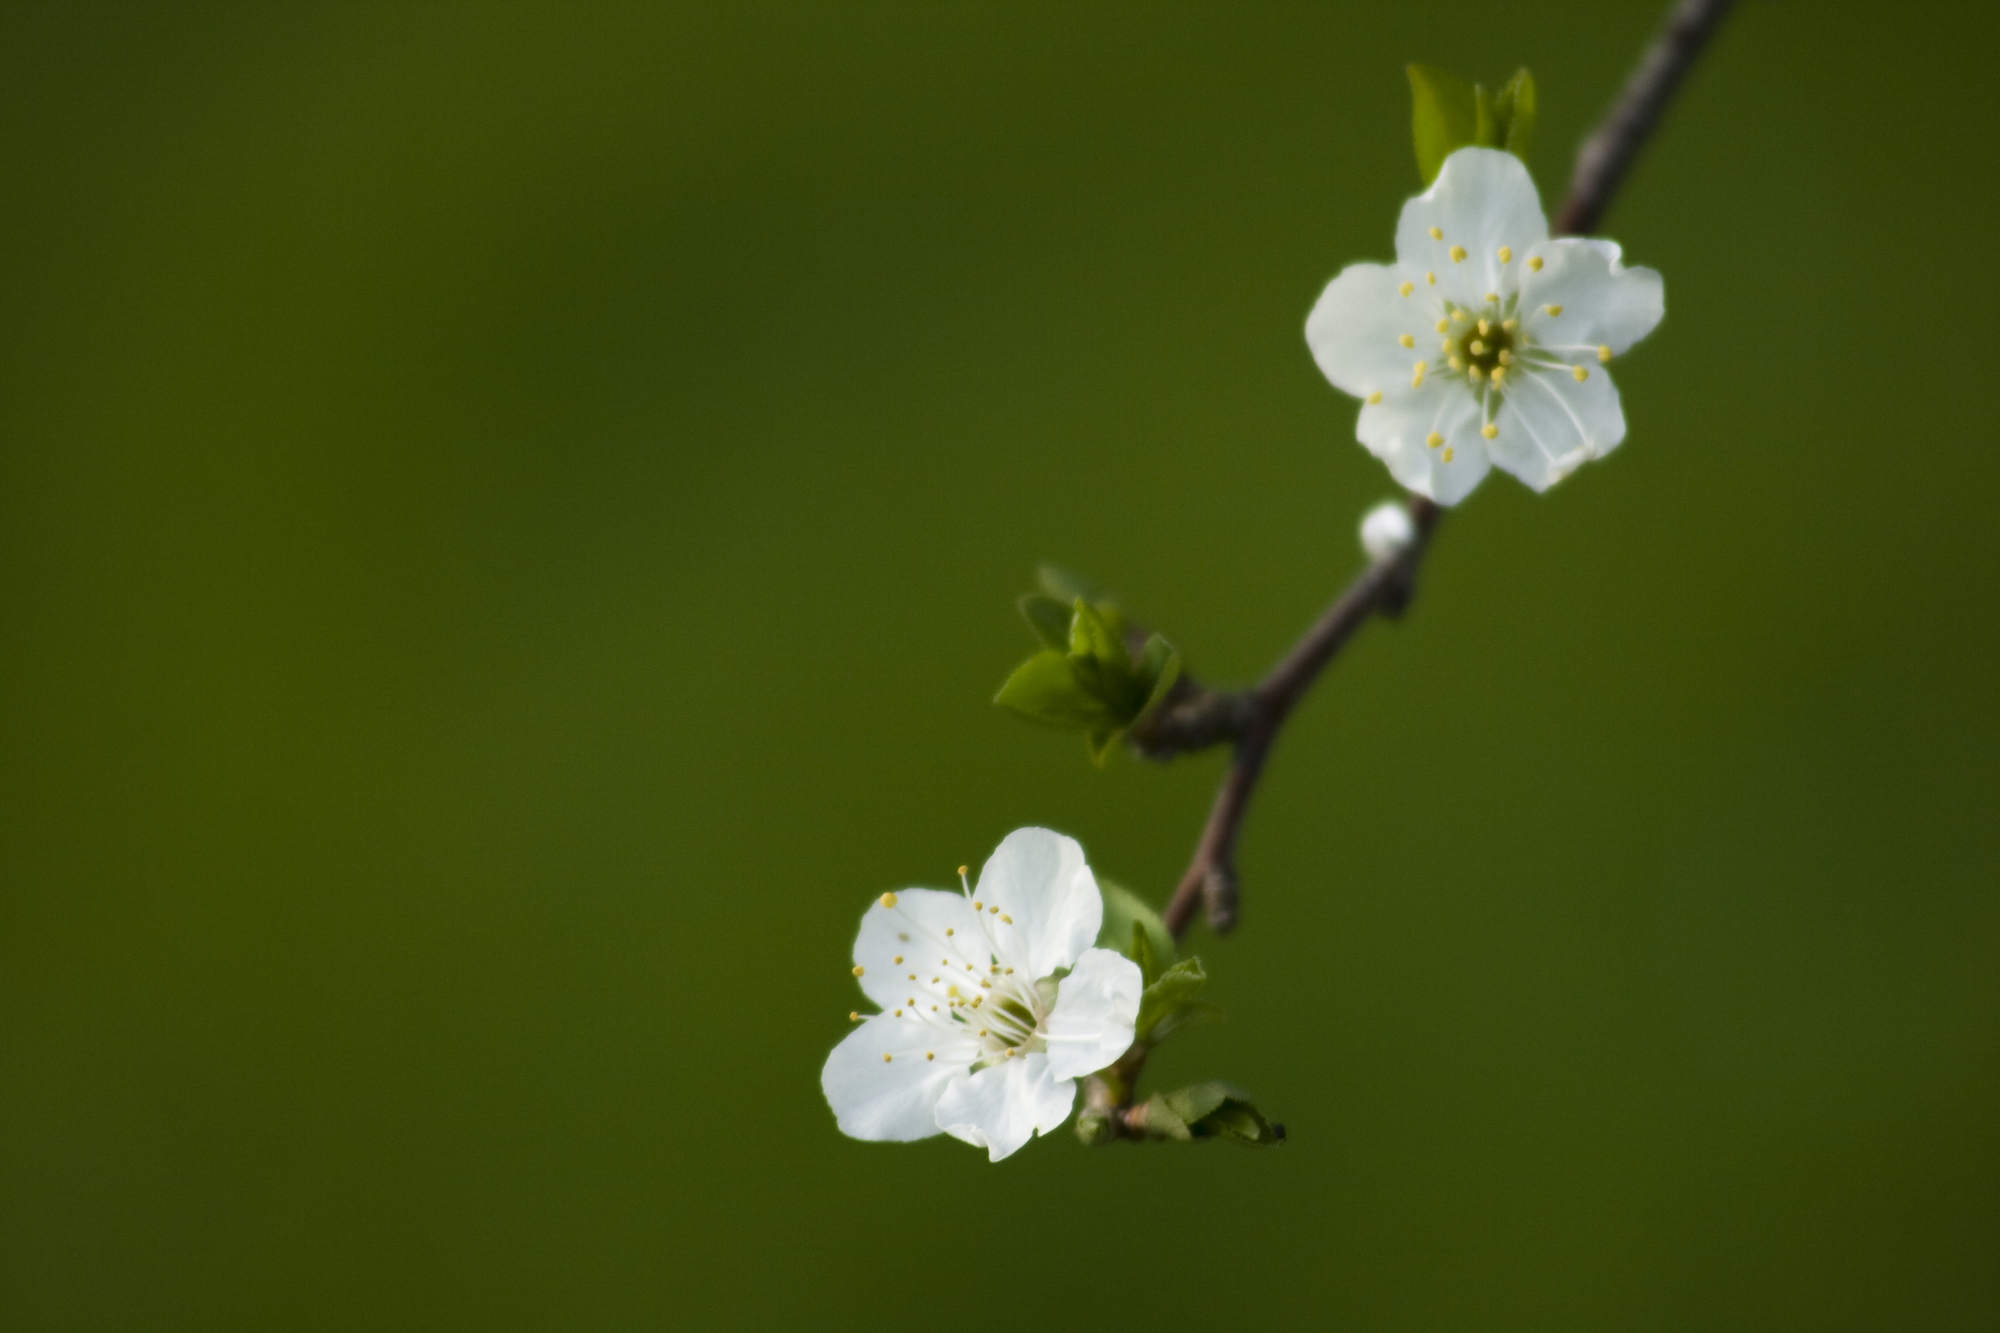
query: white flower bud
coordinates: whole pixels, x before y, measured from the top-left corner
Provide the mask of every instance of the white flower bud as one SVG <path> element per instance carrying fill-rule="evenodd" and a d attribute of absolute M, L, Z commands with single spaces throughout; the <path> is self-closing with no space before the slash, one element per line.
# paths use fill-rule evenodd
<path fill-rule="evenodd" d="M 1400 501 L 1383 501 L 1368 512 L 1360 523 L 1359 537 L 1362 548 L 1371 561 L 1379 561 L 1407 548 L 1415 538 L 1415 529 L 1407 508 Z"/>

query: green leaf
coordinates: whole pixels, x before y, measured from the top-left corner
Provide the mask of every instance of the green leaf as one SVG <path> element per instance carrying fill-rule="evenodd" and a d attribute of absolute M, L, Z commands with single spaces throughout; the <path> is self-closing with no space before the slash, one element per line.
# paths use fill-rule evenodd
<path fill-rule="evenodd" d="M 1045 649 L 1024 662 L 1006 679 L 993 702 L 1031 720 L 1066 729 L 1091 731 L 1123 725 L 1102 701 L 1078 682 L 1070 657 L 1060 652 Z"/>
<path fill-rule="evenodd" d="M 1158 1040 L 1202 1008 L 1199 997 L 1208 980 L 1198 958 L 1190 957 L 1177 961 L 1146 987 L 1142 994 L 1135 1029 L 1135 1040 Z"/>
<path fill-rule="evenodd" d="M 1531 72 L 1524 67 L 1517 70 L 1495 95 L 1494 109 L 1498 127 L 1497 145 L 1526 161 L 1538 113 L 1537 89 Z"/>
<path fill-rule="evenodd" d="M 1101 586 L 1056 565 L 1044 563 L 1037 568 L 1037 582 L 1043 592 L 1070 607 L 1078 598 L 1093 603 L 1109 600 Z"/>
<path fill-rule="evenodd" d="M 1273 1146 L 1285 1140 L 1283 1127 L 1269 1121 L 1239 1089 L 1217 1080 L 1152 1095 L 1145 1103 L 1143 1121 L 1147 1136 L 1180 1141 L 1219 1138 L 1256 1146 Z"/>
<path fill-rule="evenodd" d="M 1427 187 L 1434 181 L 1445 159 L 1456 149 L 1478 142 L 1480 99 L 1471 84 L 1443 70 L 1413 62 L 1407 68 L 1412 94 L 1414 143 L 1420 178 Z"/>
<path fill-rule="evenodd" d="M 1070 603 L 1044 594 L 1030 592 L 1017 600 L 1017 607 L 1025 620 L 1046 646 L 1061 651 L 1067 650 L 1069 641 L 1072 612 Z"/>
<path fill-rule="evenodd" d="M 1180 1119 L 1192 1127 L 1222 1106 L 1229 1098 L 1233 1090 L 1226 1084 L 1211 1081 L 1192 1085 L 1163 1094 L 1164 1099 Z"/>
<path fill-rule="evenodd" d="M 1251 1146 L 1277 1146 L 1285 1141 L 1284 1125 L 1269 1121 L 1252 1103 L 1232 1097 L 1191 1129 L 1199 1136 L 1225 1138 Z"/>
<path fill-rule="evenodd" d="M 1097 608 L 1079 596 L 1073 603 L 1068 639 L 1068 651 L 1072 657 L 1086 657 L 1104 663 L 1129 667 L 1129 656 Z"/>
<path fill-rule="evenodd" d="M 1150 1136 L 1185 1142 L 1193 1138 L 1190 1127 L 1169 1102 L 1167 1094 L 1154 1094 L 1143 1105 L 1145 1132 Z"/>
<path fill-rule="evenodd" d="M 1119 743 L 1127 735 L 1127 729 L 1122 727 L 1092 731 L 1086 736 L 1087 750 L 1094 765 L 1100 768 L 1106 766 Z"/>
<path fill-rule="evenodd" d="M 1133 722 L 1134 726 L 1149 716 L 1163 703 L 1177 681 L 1181 670 L 1181 660 L 1178 651 L 1161 635 L 1154 633 L 1148 638 L 1137 666 L 1137 679 L 1147 690 L 1146 698 Z"/>
<path fill-rule="evenodd" d="M 1081 686 L 1102 701 L 1121 732 L 1142 710 L 1148 697 L 1124 646 L 1120 631 L 1095 607 L 1079 598 L 1073 605 L 1069 636 L 1069 656 L 1073 673 Z M 1119 737 L 1107 737 L 1103 745 L 1108 749 Z"/>
<path fill-rule="evenodd" d="M 1098 946 L 1123 952 L 1141 967 L 1143 983 L 1150 986 L 1176 957 L 1175 943 L 1160 917 L 1146 901 L 1118 884 L 1099 878 L 1098 883 L 1104 907 L 1103 922 L 1097 941 Z M 1140 956 L 1135 935 L 1144 939 L 1150 958 Z"/>
<path fill-rule="evenodd" d="M 1494 94 L 1481 85 L 1474 84 L 1474 97 L 1475 127 L 1472 143 L 1479 146 L 1496 147 L 1500 139 L 1494 105 Z"/>

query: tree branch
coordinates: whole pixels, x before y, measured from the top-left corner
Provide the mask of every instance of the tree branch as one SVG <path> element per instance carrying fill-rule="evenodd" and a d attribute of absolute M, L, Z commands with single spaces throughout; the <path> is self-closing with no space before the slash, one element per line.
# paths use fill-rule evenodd
<path fill-rule="evenodd" d="M 1557 234 L 1580 234 L 1593 230 L 1638 152 L 1657 126 L 1670 99 L 1720 23 L 1732 7 L 1735 0 L 1680 0 L 1642 57 L 1614 105 L 1579 150 L 1567 198 L 1554 226 Z"/>
<path fill-rule="evenodd" d="M 1233 857 L 1240 831 L 1268 755 L 1291 711 L 1355 632 L 1374 615 L 1399 616 L 1410 604 L 1417 572 L 1442 511 L 1433 502 L 1412 496 L 1410 505 L 1417 536 L 1406 548 L 1372 563 L 1330 606 L 1259 685 L 1241 692 L 1212 691 L 1185 677 L 1163 708 L 1131 737 L 1135 746 L 1150 758 L 1163 759 L 1229 742 L 1234 753 L 1189 865 L 1162 915 L 1176 939 L 1186 931 L 1198 902 L 1218 934 L 1232 928 L 1238 917 L 1238 881 Z M 1595 226 L 1645 141 L 1657 126 L 1673 94 L 1734 0 L 1680 0 L 1639 62 L 1615 103 L 1579 151 L 1567 197 L 1556 222 L 1557 234 L 1576 234 Z"/>

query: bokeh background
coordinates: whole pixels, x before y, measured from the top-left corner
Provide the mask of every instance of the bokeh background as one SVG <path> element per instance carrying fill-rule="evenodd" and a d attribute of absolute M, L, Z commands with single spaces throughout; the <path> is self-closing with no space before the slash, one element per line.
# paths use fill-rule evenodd
<path fill-rule="evenodd" d="M 1090 768 L 1080 741 L 1003 717 L 986 700 L 1031 641 L 1009 605 L 1044 558 L 1096 575 L 1218 682 L 1256 676 L 1356 568 L 1355 519 L 1390 487 L 1302 346 L 1303 314 L 1342 263 L 1385 255 L 1413 174 L 1402 63 L 1416 57 L 1492 80 L 1528 62 L 1544 95 L 1535 173 L 1553 206 L 1575 149 L 1657 21 L 1652 5 L 1595 3 L 1222 6 L 11 5 L 0 22 L 0 468 L 5 734 L 0 760 L 0 1326 L 21 1330 L 730 1327 L 1991 1328 L 2000 1314 L 2000 906 L 1996 899 L 1995 487 L 1989 7 L 1747 4 L 1725 29 L 1610 213 L 1605 230 L 1667 276 L 1668 321 L 1618 372 L 1633 430 L 1624 450 L 1539 500 L 1498 474 L 1444 528 L 1411 619 L 1366 630 L 1285 735 L 1245 839 L 1242 929 L 1196 940 L 1230 1016 L 1161 1053 L 1158 1079 L 1239 1081 L 1292 1130 L 1284 1149 L 1080 1147 L 1066 1131 L 997 1167 L 959 1144 L 867 1145 L 837 1135 L 816 1080 L 855 1000 L 846 954 L 863 905 L 883 888 L 937 882 L 1030 821 L 1075 833 L 1103 874 L 1162 897 L 1192 847 L 1221 759 Z"/>

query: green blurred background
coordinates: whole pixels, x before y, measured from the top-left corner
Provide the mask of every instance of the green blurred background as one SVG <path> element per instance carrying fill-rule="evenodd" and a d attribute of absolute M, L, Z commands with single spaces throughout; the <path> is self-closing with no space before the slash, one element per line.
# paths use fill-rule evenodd
<path fill-rule="evenodd" d="M 1415 188 L 1402 63 L 1416 57 L 1492 80 L 1528 62 L 1544 92 L 1536 171 L 1549 204 L 1658 14 L 1599 3 L 1221 7 L 12 6 L 0 27 L 5 318 L 0 325 L 0 585 L 9 633 L 0 828 L 0 1324 L 10 1329 L 785 1327 L 1990 1328 L 2000 1316 L 2000 905 L 1996 900 L 1995 413 L 1984 309 L 1994 227 L 1988 6 L 1748 5 L 1721 33 L 1604 226 L 1668 280 L 1668 321 L 1620 370 L 1630 443 L 1540 500 L 1498 473 L 1445 527 L 1411 619 L 1364 632 L 1286 734 L 1246 836 L 1243 928 L 1196 942 L 1230 1015 L 1160 1055 L 1157 1079 L 1234 1078 L 1291 1127 L 1285 1149 L 1080 1147 L 1066 1131 L 997 1167 L 961 1144 L 863 1145 L 838 1136 L 816 1080 L 855 1000 L 846 951 L 872 894 L 946 878 L 1024 822 L 1075 833 L 1102 873 L 1161 897 L 1186 862 L 1221 760 L 1090 769 L 1081 742 L 1000 716 L 986 699 L 1031 642 L 1009 605 L 1045 557 L 1100 577 L 1214 681 L 1258 674 L 1356 567 L 1355 519 L 1390 487 L 1303 347 L 1303 314 L 1342 263 L 1388 256 L 1396 209 Z"/>

